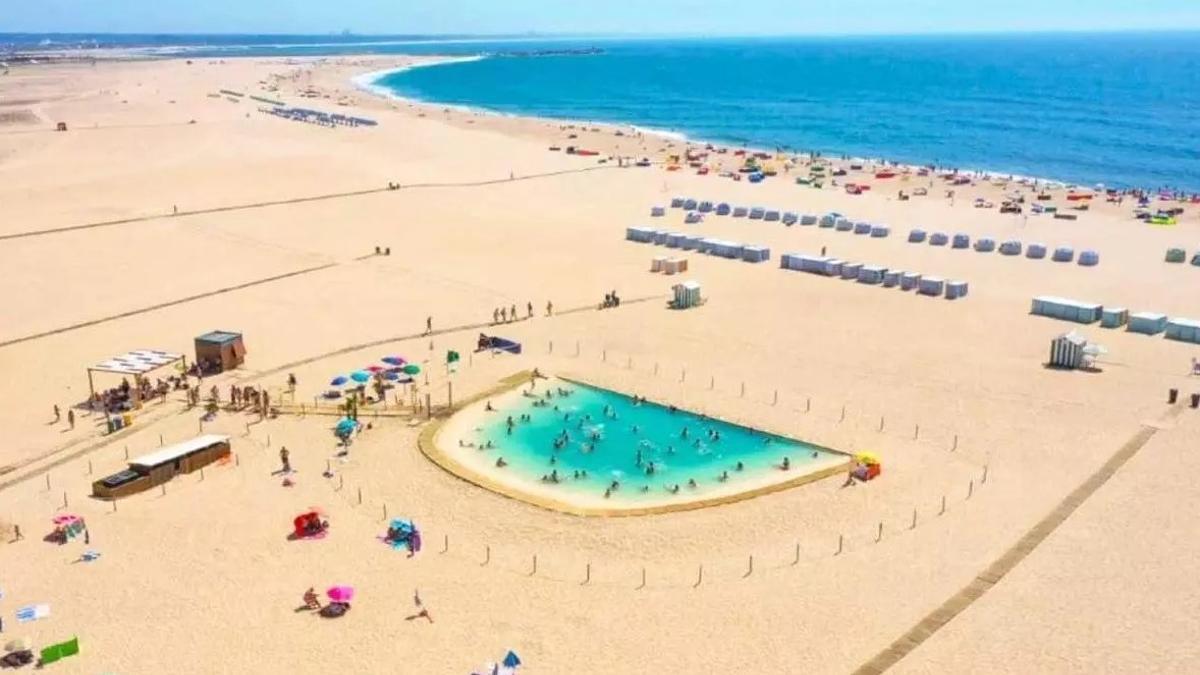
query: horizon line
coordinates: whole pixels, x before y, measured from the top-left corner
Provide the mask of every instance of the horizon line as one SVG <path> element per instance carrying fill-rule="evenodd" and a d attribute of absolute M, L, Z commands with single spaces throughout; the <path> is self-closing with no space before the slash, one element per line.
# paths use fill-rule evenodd
<path fill-rule="evenodd" d="M 533 40 L 541 38 L 604 39 L 622 38 L 637 39 L 689 38 L 696 39 L 750 38 L 883 37 L 949 37 L 1087 34 L 1183 34 L 1200 32 L 1200 26 L 1186 27 L 1127 28 L 1102 28 L 1090 27 L 1034 29 L 982 29 L 891 32 L 797 32 L 793 33 L 715 32 L 679 32 L 675 33 L 633 32 L 547 32 L 535 31 L 495 33 L 374 33 L 347 31 L 336 31 L 305 33 L 289 32 L 271 32 L 213 31 L 201 32 L 179 31 L 93 31 L 71 30 L 41 31 L 0 31 L 0 39 L 6 36 L 26 36 L 203 37 L 207 36 L 242 37 L 347 38 L 384 39 L 384 38 L 445 40 L 460 39 L 518 39 Z"/>

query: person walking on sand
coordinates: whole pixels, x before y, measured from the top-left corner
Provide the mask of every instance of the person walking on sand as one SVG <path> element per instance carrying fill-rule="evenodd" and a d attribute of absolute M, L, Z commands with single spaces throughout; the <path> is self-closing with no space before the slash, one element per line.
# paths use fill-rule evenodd
<path fill-rule="evenodd" d="M 74 430 L 75 424 L 75 417 L 73 409 L 72 410 L 68 410 L 67 419 L 70 429 Z"/>
<path fill-rule="evenodd" d="M 494 308 L 493 313 L 493 325 L 498 324 L 499 322 L 499 318 L 500 312 L 499 308 Z"/>
<path fill-rule="evenodd" d="M 546 308 L 546 315 L 548 316 L 552 316 L 553 314 L 553 304 L 551 301 L 547 301 Z"/>
<path fill-rule="evenodd" d="M 426 327 L 425 334 L 428 335 L 432 333 L 432 317 L 428 315 L 426 322 Z"/>
<path fill-rule="evenodd" d="M 531 301 L 527 302 L 527 318 L 533 318 L 533 305 Z"/>
<path fill-rule="evenodd" d="M 314 588 L 310 587 L 303 595 L 303 601 L 306 609 L 313 610 L 321 610 L 321 604 L 316 593 Z"/>
<path fill-rule="evenodd" d="M 61 412 L 59 406 L 56 404 L 54 404 L 53 409 L 54 419 L 53 423 L 58 423 L 61 419 Z"/>
<path fill-rule="evenodd" d="M 291 473 L 292 469 L 290 465 L 290 453 L 285 446 L 281 448 L 279 455 L 282 467 L 282 473 Z"/>
<path fill-rule="evenodd" d="M 507 311 L 505 308 L 501 307 L 499 310 L 500 318 L 501 323 L 507 323 Z"/>
<path fill-rule="evenodd" d="M 517 310 L 515 304 L 512 304 L 510 311 L 510 317 L 512 321 L 518 320 Z"/>

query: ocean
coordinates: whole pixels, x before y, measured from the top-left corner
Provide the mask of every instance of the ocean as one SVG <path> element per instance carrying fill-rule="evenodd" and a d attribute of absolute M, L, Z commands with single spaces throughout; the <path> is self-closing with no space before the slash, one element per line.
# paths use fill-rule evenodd
<path fill-rule="evenodd" d="M 1200 33 L 1147 33 L 868 37 L 511 40 L 274 36 L 135 36 L 110 44 L 205 57 L 371 53 L 443 54 L 486 58 L 393 73 L 375 83 L 402 97 L 503 113 L 626 124 L 680 134 L 699 141 L 883 159 L 1120 187 L 1167 188 L 1200 192 Z M 602 52 L 584 55 L 559 53 L 593 47 Z M 541 50 L 554 54 L 518 57 L 511 53 Z"/>

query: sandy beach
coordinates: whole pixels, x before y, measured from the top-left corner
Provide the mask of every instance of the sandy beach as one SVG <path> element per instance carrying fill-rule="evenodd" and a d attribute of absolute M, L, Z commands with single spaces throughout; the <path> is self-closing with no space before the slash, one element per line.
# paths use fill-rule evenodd
<path fill-rule="evenodd" d="M 413 56 L 313 59 L 156 60 L 14 66 L 0 81 L 0 256 L 10 286 L 0 332 L 0 422 L 6 431 L 0 458 L 0 642 L 27 635 L 38 647 L 79 636 L 82 653 L 50 666 L 64 673 L 254 672 L 467 673 L 516 650 L 528 674 L 641 672 L 844 673 L 862 668 L 970 586 L 986 588 L 925 637 L 902 647 L 894 672 L 1191 672 L 1200 586 L 1187 565 L 1200 551 L 1188 529 L 1200 412 L 1187 406 L 1200 381 L 1188 375 L 1199 346 L 1030 315 L 1030 299 L 1043 294 L 1200 319 L 1199 267 L 1162 262 L 1168 247 L 1198 252 L 1200 221 L 1190 205 L 1175 227 L 1150 227 L 1101 195 L 1074 221 L 1007 215 L 971 204 L 1025 188 L 986 180 L 899 201 L 931 178 L 876 180 L 871 165 L 838 180 L 872 185 L 864 195 L 799 186 L 786 174 L 756 184 L 717 177 L 736 157 L 716 154 L 710 175 L 664 169 L 685 142 L 619 127 L 490 115 L 379 97 L 363 90 L 355 77 L 427 61 Z M 850 453 L 869 450 L 883 457 L 882 477 L 845 489 L 842 475 L 724 506 L 644 517 L 594 518 L 557 513 L 477 487 L 434 464 L 417 447 L 431 413 L 410 404 L 428 397 L 440 417 L 456 404 L 534 367 Z M 88 367 L 131 349 L 158 349 L 192 356 L 194 337 L 216 329 L 242 332 L 248 349 L 244 367 L 204 380 L 203 387 L 262 386 L 282 405 L 278 418 L 223 409 L 207 423 L 180 391 L 143 406 L 130 429 L 108 434 L 103 415 L 87 410 Z M 93 481 L 124 468 L 128 459 L 201 432 L 229 434 L 235 459 L 114 504 L 91 497 Z M 702 282 L 706 304 L 683 312 L 666 309 L 675 278 L 648 271 L 663 248 L 624 240 L 627 226 L 652 226 L 770 247 L 773 259 L 758 265 L 690 252 L 687 278 Z M 414 383 L 359 414 L 369 425 L 342 456 L 332 431 L 337 415 L 311 413 L 330 381 L 392 353 L 423 366 Z M 779 269 L 781 253 L 824 251 L 841 258 L 970 282 L 970 295 L 954 301 Z M 678 209 L 650 218 L 675 195 L 890 224 L 889 238 L 713 216 L 689 226 Z M 914 228 L 1098 251 L 1097 267 L 906 243 Z M 1107 348 L 1094 373 L 1045 368 L 1050 339 L 1074 328 Z M 378 126 L 329 128 L 265 115 L 250 95 L 377 120 Z M 353 610 L 334 621 L 296 610 L 307 587 L 355 586 Z M 413 558 L 380 542 L 391 518 L 413 519 L 423 530 L 425 548 Z M 315 506 L 329 514 L 331 533 L 321 541 L 289 541 L 293 517 Z M 91 543 L 42 541 L 63 512 L 86 518 Z M 522 342 L 522 355 L 474 351 L 480 332 Z M 17 608 L 49 603 L 50 617 L 18 625 Z M 521 320 L 491 326 L 495 308 L 519 307 Z M 278 476 L 280 447 L 291 451 L 292 486 Z M 597 158 L 549 151 L 569 144 L 596 150 Z M 648 168 L 624 166 L 608 156 L 652 159 Z M 416 590 L 434 621 L 414 619 Z M 619 308 L 597 308 L 613 289 L 625 300 Z M 444 366 L 448 349 L 464 355 L 454 374 Z M 119 385 L 120 375 L 97 375 L 97 388 Z M 1055 189 L 1053 203 L 1066 209 L 1066 188 Z M 76 563 L 86 548 L 101 557 Z"/>

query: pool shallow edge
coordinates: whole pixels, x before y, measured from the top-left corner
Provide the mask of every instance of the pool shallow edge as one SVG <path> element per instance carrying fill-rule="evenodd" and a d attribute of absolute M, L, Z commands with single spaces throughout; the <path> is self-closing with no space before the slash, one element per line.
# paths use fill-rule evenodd
<path fill-rule="evenodd" d="M 531 492 L 498 480 L 456 459 L 452 453 L 444 451 L 439 443 L 439 437 L 446 423 L 466 408 L 484 399 L 508 392 L 531 380 L 532 371 L 523 371 L 502 379 L 498 385 L 463 400 L 445 415 L 432 420 L 420 433 L 417 440 L 418 448 L 425 457 L 454 477 L 504 497 L 516 500 L 550 511 L 585 517 L 620 517 L 654 515 L 694 510 L 734 503 L 797 487 L 848 471 L 852 464 L 852 456 L 842 451 L 821 447 L 822 451 L 846 457 L 844 462 L 800 475 L 788 480 L 775 481 L 739 492 L 677 503 L 619 507 L 591 507 Z M 558 375 L 563 380 L 587 384 L 577 378 Z"/>

